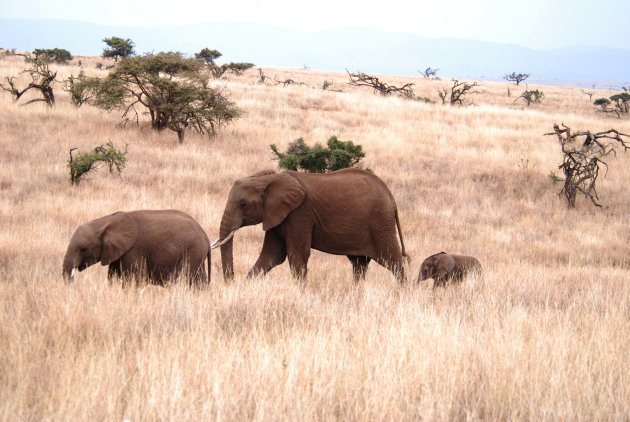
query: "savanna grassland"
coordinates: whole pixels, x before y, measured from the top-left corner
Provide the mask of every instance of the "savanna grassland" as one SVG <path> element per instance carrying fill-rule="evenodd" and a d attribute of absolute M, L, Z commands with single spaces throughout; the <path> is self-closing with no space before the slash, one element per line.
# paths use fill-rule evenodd
<path fill-rule="evenodd" d="M 548 177 L 563 160 L 556 136 L 542 136 L 562 121 L 576 131 L 617 129 L 630 134 L 630 121 L 597 113 L 581 89 L 529 85 L 545 92 L 544 102 L 528 108 L 513 101 L 526 87 L 485 81 L 468 97 L 475 105 L 458 108 L 440 105 L 437 90 L 451 85 L 451 81 L 382 76 L 389 83 L 415 82 L 415 94 L 439 101 L 434 104 L 378 96 L 369 89 L 347 86 L 347 74 L 267 68 L 266 76 L 299 81 L 305 85 L 261 85 L 256 70 L 220 81 L 241 109 L 243 116 L 211 138 L 190 133 L 181 147 L 174 132 L 153 132 L 145 125 L 120 127 L 120 113 L 105 113 L 87 105 L 77 110 L 58 86 L 54 109 L 41 104 L 17 106 L 6 91 L 0 95 L 0 420 L 25 420 L 630 420 L 630 151 L 606 158 L 609 168 L 598 189 L 603 210 L 582 199 L 572 211 L 557 194 L 562 188 Z M 214 240 L 232 181 L 267 168 L 278 169 L 268 145 L 275 142 L 283 151 L 294 138 L 323 143 L 332 135 L 361 144 L 367 156 L 363 162 L 385 181 L 397 201 L 405 243 L 411 259 L 408 284 L 400 287 L 390 273 L 372 262 L 365 281 L 354 285 L 348 258 L 313 252 L 306 281 L 293 280 L 286 262 L 262 278 L 247 280 L 244 276 L 258 256 L 264 235 L 260 226 L 239 229 L 234 238 L 235 280 L 226 284 L 221 277 L 219 253 L 213 255 L 212 287 L 203 291 L 189 290 L 184 282 L 165 288 L 147 285 L 128 289 L 106 282 L 106 268 L 96 264 L 78 275 L 75 285 L 65 284 L 61 276 L 62 259 L 70 236 L 79 224 L 119 210 L 177 208 L 194 216 Z M 442 250 L 476 256 L 484 267 L 483 275 L 440 290 L 414 283 L 421 261 L 427 256 Z M 128 166 L 119 177 L 101 169 L 76 187 L 70 184 L 66 164 L 70 147 L 86 151 L 109 141 L 121 147 L 128 143 Z M 21 57 L 1 57 L 0 77 L 18 74 L 25 66 Z M 87 75 L 106 75 L 95 67 L 100 58 L 81 57 Z M 58 66 L 59 80 L 79 72 L 76 59 L 69 66 Z M 333 81 L 334 92 L 321 90 L 324 80 Z M 596 91 L 593 99 L 613 94 Z"/>

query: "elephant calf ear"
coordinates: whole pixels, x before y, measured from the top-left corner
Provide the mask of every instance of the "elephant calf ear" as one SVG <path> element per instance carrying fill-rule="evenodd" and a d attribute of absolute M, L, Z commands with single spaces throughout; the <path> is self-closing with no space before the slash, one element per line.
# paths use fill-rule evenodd
<path fill-rule="evenodd" d="M 125 213 L 120 213 L 112 216 L 111 220 L 105 229 L 102 236 L 101 263 L 104 266 L 108 265 L 117 260 L 135 244 L 138 236 L 138 230 L 137 223 L 132 217 Z"/>
<path fill-rule="evenodd" d="M 264 192 L 263 219 L 263 230 L 267 231 L 281 223 L 291 211 L 301 205 L 305 197 L 305 189 L 295 178 L 285 173 L 269 176 L 273 179 L 266 188 Z"/>

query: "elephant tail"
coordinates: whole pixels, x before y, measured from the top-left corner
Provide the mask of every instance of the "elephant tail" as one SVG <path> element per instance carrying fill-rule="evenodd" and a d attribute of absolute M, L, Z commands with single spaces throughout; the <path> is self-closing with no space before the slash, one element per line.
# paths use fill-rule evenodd
<path fill-rule="evenodd" d="M 395 210 L 395 216 L 397 228 L 399 235 L 400 242 L 401 244 L 402 256 L 406 258 L 408 265 L 410 262 L 410 258 L 408 254 L 406 253 L 405 248 L 403 237 L 400 225 L 399 217 L 397 207 Z"/>
<path fill-rule="evenodd" d="M 207 284 L 210 285 L 211 281 L 211 251 L 212 249 L 209 244 L 208 248 L 207 259 Z"/>

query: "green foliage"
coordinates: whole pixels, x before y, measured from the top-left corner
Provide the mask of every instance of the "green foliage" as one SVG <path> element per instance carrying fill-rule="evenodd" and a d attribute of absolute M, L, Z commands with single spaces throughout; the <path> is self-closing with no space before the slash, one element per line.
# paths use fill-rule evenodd
<path fill-rule="evenodd" d="M 28 104 L 41 101 L 52 107 L 55 103 L 54 90 L 52 85 L 56 78 L 57 72 L 51 71 L 49 66 L 51 58 L 45 54 L 37 55 L 28 53 L 26 54 L 20 54 L 30 66 L 20 73 L 29 74 L 31 78 L 31 82 L 27 84 L 24 88 L 18 88 L 15 76 L 6 77 L 7 85 L 0 84 L 0 89 L 5 90 L 15 97 L 14 99 L 16 102 L 27 92 L 32 89 L 39 91 L 42 95 L 42 98 L 36 98 L 24 103 Z"/>
<path fill-rule="evenodd" d="M 360 145 L 356 145 L 351 141 L 339 141 L 336 136 L 332 136 L 327 143 L 327 149 L 316 143 L 312 148 L 306 145 L 304 140 L 300 138 L 290 143 L 286 153 L 279 152 L 275 144 L 269 145 L 279 161 L 279 167 L 290 170 L 302 170 L 310 172 L 319 173 L 329 172 L 352 167 L 361 168 L 359 163 L 365 156 Z"/>
<path fill-rule="evenodd" d="M 129 39 L 123 39 L 119 37 L 112 37 L 110 38 L 104 38 L 102 41 L 107 44 L 109 48 L 103 49 L 102 57 L 107 58 L 114 58 L 116 62 L 120 58 L 124 58 L 132 56 L 135 54 L 134 49 L 134 43 Z"/>
<path fill-rule="evenodd" d="M 65 81 L 65 85 L 64 90 L 70 94 L 71 101 L 76 107 L 80 107 L 80 106 L 96 97 L 101 87 L 101 79 L 97 77 L 87 77 L 82 70 L 79 74 L 76 78 L 73 74 L 67 79 Z"/>
<path fill-rule="evenodd" d="M 616 110 L 620 113 L 628 114 L 630 110 L 630 94 L 626 92 L 621 92 L 623 93 L 616 94 L 610 97 L 609 97 L 615 106 Z"/>
<path fill-rule="evenodd" d="M 222 90 L 210 87 L 208 78 L 203 70 L 203 63 L 197 59 L 185 58 L 179 53 L 169 52 L 127 58 L 121 61 L 102 83 L 95 104 L 107 110 L 119 109 L 123 111 L 123 123 L 133 119 L 139 123 L 139 115 L 137 107 L 142 106 L 146 108 L 151 118 L 151 127 L 157 130 L 169 129 L 177 132 L 179 141 L 183 142 L 185 129 L 190 128 L 199 132 L 214 135 L 218 127 L 239 116 L 239 111 L 233 102 L 229 100 Z"/>
<path fill-rule="evenodd" d="M 544 97 L 544 95 L 543 91 L 535 90 L 525 90 L 515 101 L 515 102 L 522 98 L 526 102 L 528 107 L 529 107 L 531 103 L 541 103 Z"/>
<path fill-rule="evenodd" d="M 550 171 L 550 172 L 548 175 L 549 179 L 555 184 L 555 183 L 563 181 L 565 179 L 563 179 L 557 175 L 554 171 Z"/>
<path fill-rule="evenodd" d="M 73 57 L 70 52 L 64 49 L 55 48 L 53 49 L 36 49 L 32 52 L 36 57 L 41 58 L 48 61 L 61 64 L 65 64 L 74 58 Z"/>
<path fill-rule="evenodd" d="M 594 104 L 601 107 L 600 111 L 607 113 L 615 113 L 619 118 L 621 114 L 628 114 L 630 111 L 630 93 L 628 93 L 625 87 L 623 87 L 624 91 L 618 94 L 613 95 L 608 98 L 600 98 L 595 100 Z M 609 108 L 612 104 L 615 108 Z"/>
<path fill-rule="evenodd" d="M 95 147 L 92 152 L 84 153 L 78 153 L 73 158 L 72 151 L 77 148 L 70 149 L 70 158 L 67 164 L 70 172 L 70 179 L 72 184 L 78 184 L 87 173 L 104 165 L 108 167 L 110 173 L 114 173 L 114 169 L 120 174 L 126 165 L 127 144 L 124 151 L 117 149 L 110 140 L 106 145 L 106 147 L 102 146 Z"/>
<path fill-rule="evenodd" d="M 611 103 L 611 101 L 607 98 L 599 98 L 594 101 L 594 104 L 603 108 L 607 108 Z"/>
<path fill-rule="evenodd" d="M 217 50 L 205 48 L 200 51 L 201 52 L 195 54 L 195 58 L 203 62 L 210 71 L 213 77 L 217 79 L 227 72 L 230 71 L 237 75 L 241 75 L 241 74 L 255 65 L 253 63 L 237 62 L 239 63 L 232 62 L 219 65 L 214 61 L 223 55 Z"/>

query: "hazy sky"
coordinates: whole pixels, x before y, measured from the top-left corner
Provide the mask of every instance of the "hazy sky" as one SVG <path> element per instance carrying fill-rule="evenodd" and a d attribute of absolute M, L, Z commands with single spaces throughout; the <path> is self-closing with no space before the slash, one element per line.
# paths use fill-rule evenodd
<path fill-rule="evenodd" d="M 0 0 L 0 18 L 69 19 L 108 25 L 141 26 L 160 24 L 181 24 L 221 21 L 236 21 L 269 23 L 293 29 L 315 30 L 348 27 L 372 27 L 433 37 L 450 37 L 518 44 L 539 49 L 543 49 L 574 45 L 592 45 L 630 49 L 627 27 L 630 16 L 630 0 L 530 0 L 520 1 L 498 0 L 379 0 L 335 0 L 323 0 L 304 2 L 293 0 L 106 0 Z"/>

